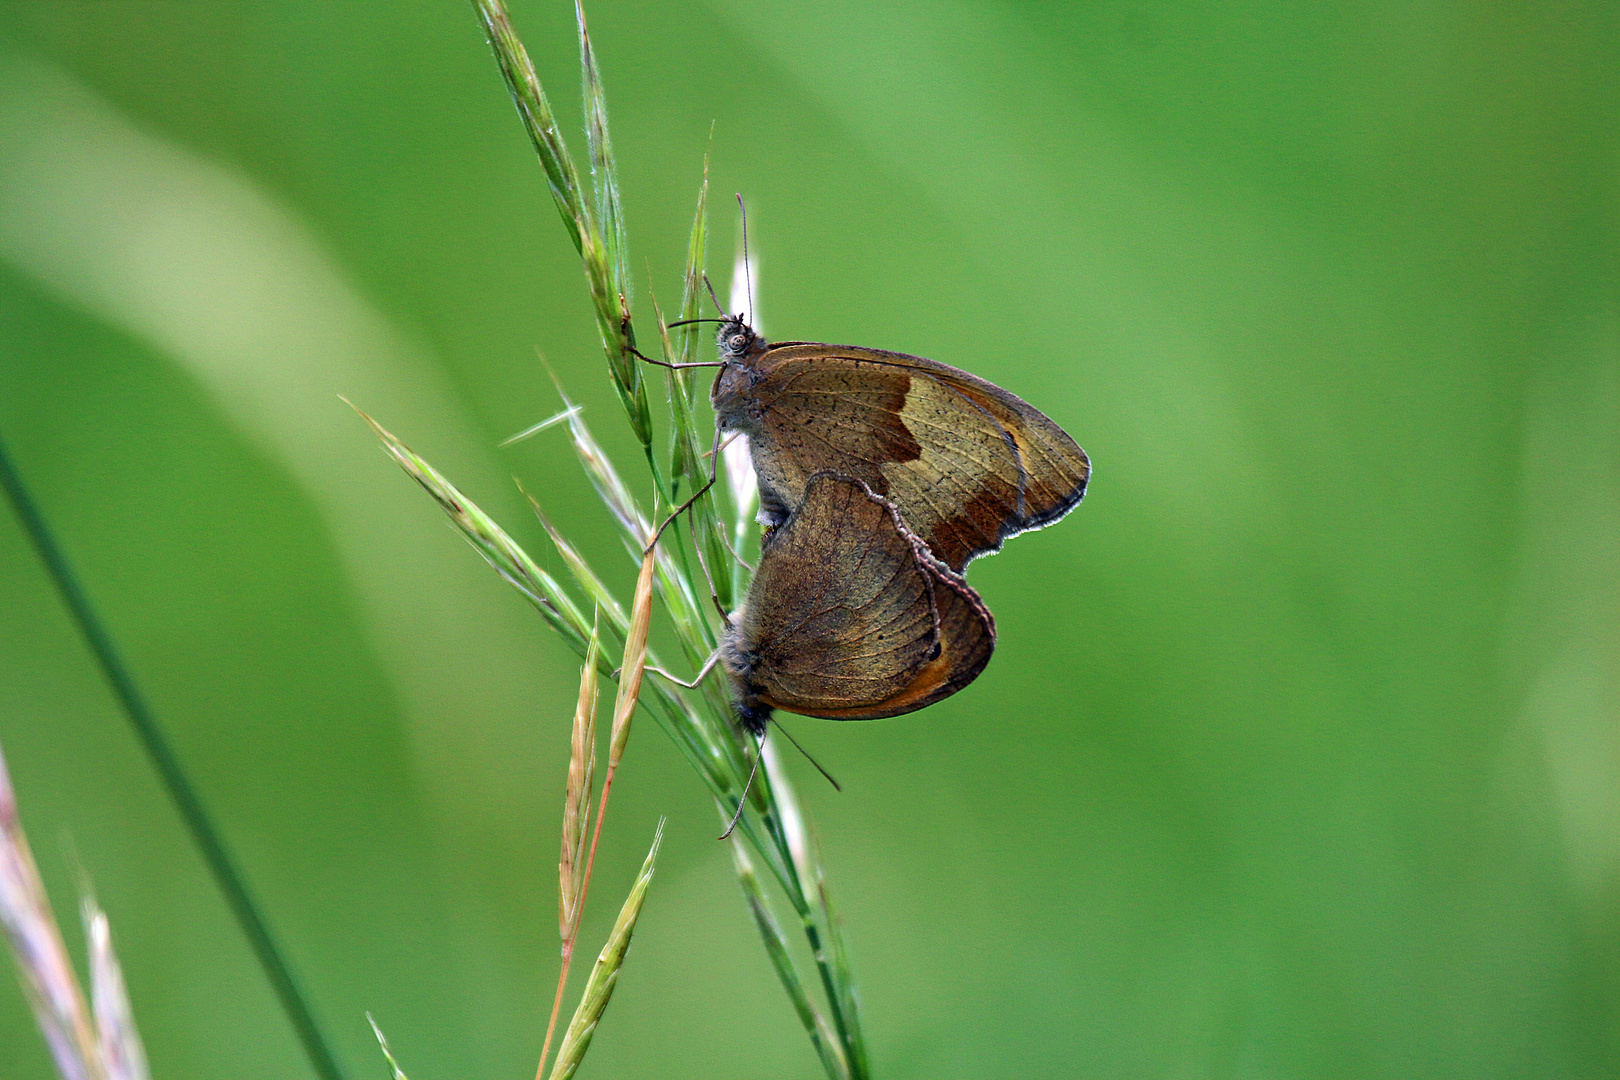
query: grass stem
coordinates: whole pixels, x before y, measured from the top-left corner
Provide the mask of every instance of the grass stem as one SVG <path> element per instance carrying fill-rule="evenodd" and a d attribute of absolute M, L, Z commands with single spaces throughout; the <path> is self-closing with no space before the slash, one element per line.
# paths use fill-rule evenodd
<path fill-rule="evenodd" d="M 11 459 L 4 440 L 0 437 L 0 482 L 19 520 L 170 797 L 260 965 L 316 1074 L 323 1080 L 343 1080 L 343 1074 L 295 976 L 260 909 L 178 757 L 94 605 Z"/>

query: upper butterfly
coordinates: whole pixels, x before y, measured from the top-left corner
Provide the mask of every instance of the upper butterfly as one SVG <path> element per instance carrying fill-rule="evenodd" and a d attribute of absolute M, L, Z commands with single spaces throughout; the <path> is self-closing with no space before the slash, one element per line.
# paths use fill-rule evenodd
<path fill-rule="evenodd" d="M 960 573 L 974 556 L 997 551 L 1007 537 L 1057 521 L 1081 501 L 1089 475 L 1089 458 L 1057 424 L 1015 395 L 969 373 L 932 360 L 870 348 L 793 341 L 768 343 L 739 316 L 726 316 L 718 332 L 721 367 L 710 394 L 720 431 L 746 434 L 761 494 L 761 518 L 768 527 L 780 525 L 801 502 L 809 476 L 827 470 L 860 481 L 897 508 L 908 528 L 951 570 Z"/>

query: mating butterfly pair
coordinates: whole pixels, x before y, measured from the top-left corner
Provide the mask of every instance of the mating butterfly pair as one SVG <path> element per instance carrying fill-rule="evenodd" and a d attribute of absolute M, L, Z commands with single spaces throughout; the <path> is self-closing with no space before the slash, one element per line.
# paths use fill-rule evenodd
<path fill-rule="evenodd" d="M 956 368 L 918 357 L 872 349 L 801 342 L 766 343 L 740 316 L 727 316 L 719 327 L 720 369 L 710 395 L 720 431 L 747 435 L 768 531 L 744 608 L 719 651 L 742 724 L 761 739 L 773 708 L 830 719 L 876 719 L 910 712 L 947 697 L 972 681 L 987 663 L 995 643 L 995 621 L 962 574 L 971 558 L 998 550 L 1007 537 L 1057 521 L 1081 500 L 1090 474 L 1087 456 L 1059 426 L 1015 395 Z"/>

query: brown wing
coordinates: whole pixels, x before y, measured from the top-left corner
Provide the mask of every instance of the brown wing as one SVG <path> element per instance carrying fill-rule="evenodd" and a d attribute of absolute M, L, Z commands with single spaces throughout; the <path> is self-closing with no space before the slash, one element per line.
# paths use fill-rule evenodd
<path fill-rule="evenodd" d="M 905 532 L 893 507 L 855 480 L 824 473 L 811 478 L 795 513 L 769 537 L 733 645 L 738 662 L 732 669 L 744 699 L 802 714 L 839 719 L 872 719 L 907 713 L 945 697 L 971 682 L 986 664 L 994 645 L 994 620 L 972 589 L 926 554 L 918 540 Z"/>
<path fill-rule="evenodd" d="M 747 431 L 763 489 L 789 508 L 798 504 L 807 477 L 826 469 L 861 480 L 897 506 L 905 523 L 947 567 L 959 573 L 973 557 L 998 550 L 1006 538 L 1060 519 L 1082 499 L 1089 474 L 1088 457 L 1059 426 L 1020 398 L 966 372 L 923 358 L 865 348 L 807 343 L 782 343 L 749 358 L 746 376 L 725 388 L 717 381 L 716 405 L 722 424 Z"/>

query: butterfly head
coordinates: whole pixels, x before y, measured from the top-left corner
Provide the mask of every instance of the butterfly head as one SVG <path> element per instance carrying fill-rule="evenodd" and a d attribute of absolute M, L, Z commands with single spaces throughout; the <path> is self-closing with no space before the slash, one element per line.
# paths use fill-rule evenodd
<path fill-rule="evenodd" d="M 722 361 L 741 361 L 765 350 L 767 343 L 746 321 L 743 315 L 728 315 L 721 322 L 717 336 L 719 354 Z"/>

